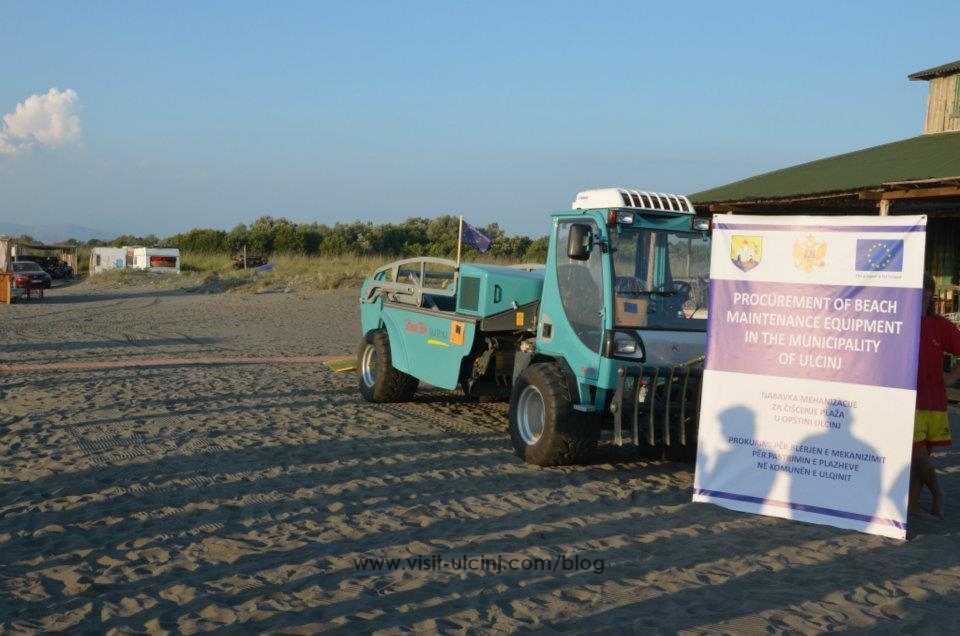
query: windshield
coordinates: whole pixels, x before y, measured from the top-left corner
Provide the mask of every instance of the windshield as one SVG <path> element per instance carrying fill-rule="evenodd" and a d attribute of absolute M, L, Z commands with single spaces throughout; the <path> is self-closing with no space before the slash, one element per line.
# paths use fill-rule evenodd
<path fill-rule="evenodd" d="M 706 330 L 709 284 L 710 240 L 707 234 L 644 229 L 623 228 L 619 233 L 613 232 L 611 236 L 612 258 L 614 272 L 615 322 L 618 327 L 666 329 Z"/>
<path fill-rule="evenodd" d="M 34 262 L 30 261 L 15 261 L 13 264 L 13 272 L 38 272 L 42 271 L 42 268 Z"/>

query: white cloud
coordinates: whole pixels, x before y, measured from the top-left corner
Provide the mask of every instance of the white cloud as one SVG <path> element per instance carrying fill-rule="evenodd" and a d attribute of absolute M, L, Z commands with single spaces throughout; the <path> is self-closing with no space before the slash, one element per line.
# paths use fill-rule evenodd
<path fill-rule="evenodd" d="M 17 146 L 9 142 L 5 137 L 2 131 L 0 131 L 0 154 L 13 154 L 17 152 Z"/>
<path fill-rule="evenodd" d="M 14 154 L 29 150 L 36 144 L 53 147 L 69 143 L 78 139 L 81 132 L 80 124 L 78 95 L 72 88 L 62 92 L 52 87 L 46 94 L 35 94 L 18 104 L 14 112 L 3 116 L 3 124 L 0 128 L 0 154 Z"/>

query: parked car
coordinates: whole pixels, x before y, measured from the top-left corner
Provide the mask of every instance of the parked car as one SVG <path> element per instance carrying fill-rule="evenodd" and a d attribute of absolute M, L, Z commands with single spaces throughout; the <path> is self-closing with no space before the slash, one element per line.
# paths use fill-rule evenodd
<path fill-rule="evenodd" d="M 13 284 L 14 288 L 23 289 L 27 289 L 31 285 L 35 286 L 40 285 L 45 289 L 49 289 L 52 284 L 52 277 L 47 273 L 35 261 L 21 260 L 12 262 Z"/>

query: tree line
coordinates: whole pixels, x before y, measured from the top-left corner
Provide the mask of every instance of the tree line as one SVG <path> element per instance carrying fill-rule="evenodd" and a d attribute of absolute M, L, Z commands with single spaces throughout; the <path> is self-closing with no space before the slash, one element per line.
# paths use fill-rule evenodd
<path fill-rule="evenodd" d="M 240 224 L 230 231 L 197 228 L 163 239 L 153 235 L 141 236 L 124 235 L 110 241 L 92 240 L 84 244 L 77 241 L 67 242 L 88 247 L 137 245 L 177 247 L 183 252 L 213 254 L 238 254 L 246 247 L 247 253 L 269 256 L 276 254 L 334 256 L 379 256 L 400 258 L 422 256 L 449 258 L 456 256 L 459 218 L 450 214 L 430 219 L 414 216 L 398 224 L 375 224 L 368 222 L 338 223 L 332 226 L 317 223 L 297 224 L 285 218 L 262 216 L 249 225 Z M 519 261 L 546 262 L 548 237 L 533 239 L 523 235 L 509 236 L 495 222 L 480 229 L 492 240 L 487 253 L 494 257 Z M 479 254 L 475 247 L 463 245 L 465 259 Z"/>

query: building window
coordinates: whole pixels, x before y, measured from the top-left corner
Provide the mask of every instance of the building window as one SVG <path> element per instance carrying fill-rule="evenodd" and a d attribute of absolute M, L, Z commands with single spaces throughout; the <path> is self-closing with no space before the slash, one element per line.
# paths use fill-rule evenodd
<path fill-rule="evenodd" d="M 149 264 L 151 268 L 161 267 L 168 268 L 175 268 L 177 260 L 176 257 L 171 256 L 149 255 Z"/>

